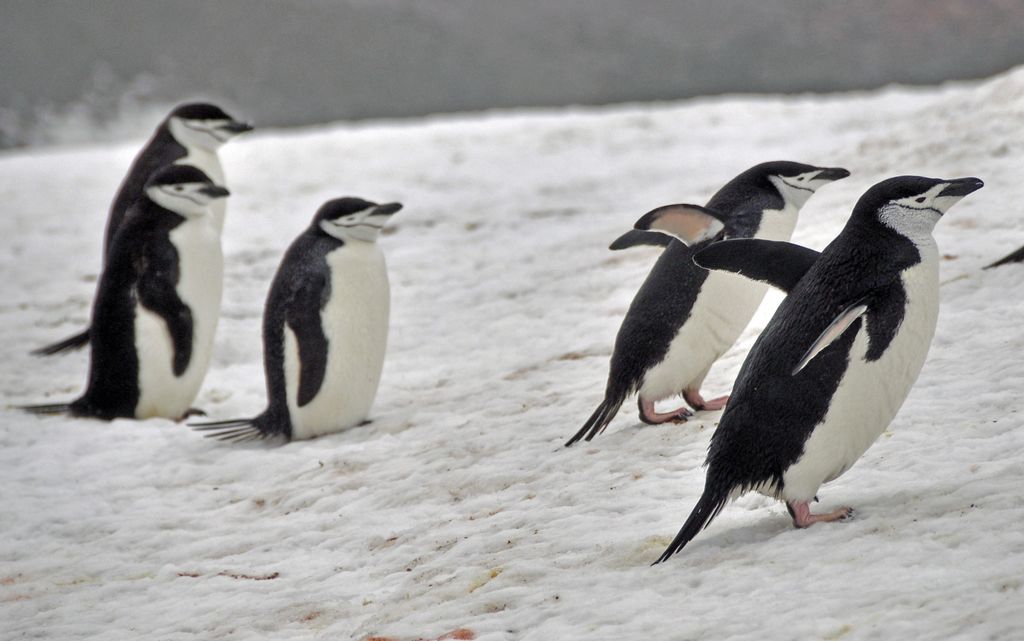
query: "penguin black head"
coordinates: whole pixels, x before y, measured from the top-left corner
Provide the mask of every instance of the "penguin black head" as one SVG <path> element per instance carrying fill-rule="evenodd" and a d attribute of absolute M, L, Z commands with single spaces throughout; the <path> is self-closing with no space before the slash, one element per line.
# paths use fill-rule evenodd
<path fill-rule="evenodd" d="M 184 146 L 196 146 L 213 151 L 237 134 L 252 130 L 253 126 L 248 123 L 237 121 L 217 106 L 209 103 L 188 103 L 177 106 L 170 114 L 165 122 L 172 136 Z"/>
<path fill-rule="evenodd" d="M 787 204 L 800 208 L 823 185 L 849 176 L 850 172 L 844 168 L 834 167 L 819 167 L 791 161 L 772 161 L 756 165 L 739 176 L 736 181 L 748 181 L 764 188 L 774 188 Z"/>
<path fill-rule="evenodd" d="M 215 185 L 204 172 L 191 165 L 169 165 L 157 171 L 147 180 L 144 191 L 148 198 L 162 207 L 186 217 L 196 217 L 207 214 L 209 205 L 213 200 L 228 196 L 230 192 L 224 187 Z"/>
<path fill-rule="evenodd" d="M 936 179 L 917 176 L 898 176 L 879 182 L 864 193 L 856 204 L 851 221 L 879 223 L 916 242 L 930 236 L 935 225 L 946 211 L 965 196 L 983 187 L 984 183 L 979 178 Z"/>
<path fill-rule="evenodd" d="M 344 197 L 328 201 L 321 206 L 313 219 L 313 227 L 343 242 L 353 240 L 372 242 L 376 240 L 381 229 L 390 217 L 403 207 L 400 203 L 379 204 L 353 197 Z"/>

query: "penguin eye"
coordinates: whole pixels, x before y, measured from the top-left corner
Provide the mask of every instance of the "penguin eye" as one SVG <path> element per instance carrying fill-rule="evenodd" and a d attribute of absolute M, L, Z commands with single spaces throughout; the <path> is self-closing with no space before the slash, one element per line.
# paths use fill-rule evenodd
<path fill-rule="evenodd" d="M 178 192 L 182 192 L 184 189 L 185 188 L 181 185 L 177 185 L 174 187 L 174 191 Z"/>
<path fill-rule="evenodd" d="M 802 182 L 805 180 L 805 176 L 799 176 L 797 179 L 798 182 Z"/>
<path fill-rule="evenodd" d="M 927 199 L 923 196 L 922 196 L 915 199 L 915 202 L 920 203 L 922 203 Z"/>

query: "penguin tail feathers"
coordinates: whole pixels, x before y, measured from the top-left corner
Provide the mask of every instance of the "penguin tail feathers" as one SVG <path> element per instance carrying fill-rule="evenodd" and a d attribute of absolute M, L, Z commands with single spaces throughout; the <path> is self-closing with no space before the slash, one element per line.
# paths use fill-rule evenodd
<path fill-rule="evenodd" d="M 195 431 L 204 433 L 205 437 L 227 442 L 239 443 L 257 440 L 262 440 L 279 435 L 276 431 L 267 428 L 264 414 L 256 417 L 211 422 L 191 423 L 187 424 Z"/>
<path fill-rule="evenodd" d="M 60 403 L 56 404 L 22 405 L 13 406 L 17 409 L 22 410 L 35 415 L 53 415 L 70 413 L 72 408 L 71 403 Z"/>
<path fill-rule="evenodd" d="M 87 329 L 82 332 L 60 341 L 43 347 L 32 350 L 30 354 L 36 356 L 50 356 L 69 351 L 78 349 L 88 344 L 90 339 L 90 331 Z"/>
<path fill-rule="evenodd" d="M 708 526 L 723 508 L 728 500 L 730 493 L 730 489 L 727 485 L 713 483 L 710 476 L 702 494 L 695 507 L 684 524 L 670 544 L 658 559 L 652 565 L 662 563 L 678 552 L 684 547 L 701 531 Z"/>
<path fill-rule="evenodd" d="M 573 445 L 581 439 L 589 441 L 595 436 L 601 433 L 609 425 L 621 406 L 624 400 L 623 398 L 610 398 L 607 396 L 575 435 L 565 443 L 565 447 L 569 447 Z"/>
<path fill-rule="evenodd" d="M 1024 261 L 1024 246 L 1008 255 L 984 267 L 983 269 L 989 269 L 1008 264 Z"/>

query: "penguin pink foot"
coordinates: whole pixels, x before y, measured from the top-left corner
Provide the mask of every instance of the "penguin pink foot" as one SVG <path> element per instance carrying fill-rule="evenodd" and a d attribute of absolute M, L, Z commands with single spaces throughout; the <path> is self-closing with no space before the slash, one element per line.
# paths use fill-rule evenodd
<path fill-rule="evenodd" d="M 689 409 L 683 406 L 669 412 L 660 413 L 655 411 L 654 402 L 649 400 L 640 399 L 639 403 L 640 407 L 640 420 L 647 424 L 655 425 L 668 422 L 679 423 L 686 422 L 693 414 Z"/>
<path fill-rule="evenodd" d="M 787 508 L 793 520 L 794 527 L 802 529 L 810 526 L 818 522 L 829 522 L 846 520 L 852 517 L 854 510 L 849 507 L 844 507 L 825 514 L 811 514 L 808 501 L 800 502 L 787 502 Z"/>
<path fill-rule="evenodd" d="M 683 395 L 685 401 L 696 410 L 703 411 L 714 411 L 723 409 L 729 400 L 729 395 L 726 395 L 705 401 L 698 390 L 684 390 Z"/>

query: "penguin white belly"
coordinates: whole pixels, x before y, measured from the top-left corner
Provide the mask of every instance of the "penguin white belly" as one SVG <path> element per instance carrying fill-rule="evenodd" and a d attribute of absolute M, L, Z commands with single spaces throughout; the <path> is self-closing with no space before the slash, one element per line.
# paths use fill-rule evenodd
<path fill-rule="evenodd" d="M 728 272 L 712 271 L 704 282 L 693 305 L 690 315 L 673 338 L 664 359 L 646 372 L 638 394 L 644 399 L 659 400 L 677 395 L 687 389 L 698 390 L 714 362 L 734 344 L 755 314 L 768 289 L 767 285 Z M 769 240 L 789 240 L 796 225 L 798 209 L 790 206 L 782 210 L 765 210 L 761 225 L 753 238 Z"/>
<path fill-rule="evenodd" d="M 173 164 L 182 165 L 190 165 L 202 170 L 217 186 L 225 186 L 225 176 L 217 153 L 196 147 L 188 148 L 188 155 L 178 160 Z M 209 206 L 218 234 L 222 233 L 226 214 L 227 199 L 221 198 L 212 201 Z"/>
<path fill-rule="evenodd" d="M 680 394 L 684 389 L 698 389 L 714 362 L 734 343 L 755 313 L 767 290 L 767 286 L 734 274 L 715 271 L 708 275 L 694 304 L 690 316 L 676 334 L 664 359 L 646 372 L 639 394 L 645 399 L 660 400 Z"/>
<path fill-rule="evenodd" d="M 816 495 L 820 485 L 839 477 L 853 465 L 885 430 L 895 416 L 908 395 L 922 368 L 936 328 L 939 304 L 938 259 L 936 246 L 918 246 L 922 256 L 921 262 L 902 273 L 907 298 L 904 317 L 891 343 L 877 361 L 865 361 L 868 345 L 867 326 L 863 323 L 850 351 L 850 362 L 823 420 L 816 426 L 805 444 L 801 458 L 783 473 L 783 496 L 786 500 L 809 501 Z"/>
<path fill-rule="evenodd" d="M 166 322 L 159 316 L 140 305 L 136 305 L 135 340 L 139 363 L 139 383 L 140 396 L 135 412 L 136 418 L 162 417 L 178 419 L 187 412 L 197 395 L 208 368 L 212 352 L 212 345 L 220 311 L 223 277 L 223 260 L 219 234 L 208 217 L 187 220 L 170 232 L 169 236 L 178 253 L 179 279 L 176 289 L 178 296 L 191 309 L 193 328 L 191 359 L 181 376 L 174 376 L 173 365 L 174 348 Z"/>
<path fill-rule="evenodd" d="M 389 320 L 389 287 L 384 256 L 376 244 L 351 239 L 342 247 L 328 254 L 326 259 L 331 273 L 330 297 L 321 311 L 321 323 L 328 342 L 326 369 L 323 382 L 315 397 L 303 407 L 297 407 L 299 362 L 296 337 L 290 328 L 285 327 L 285 342 L 287 394 L 293 439 L 304 439 L 335 432 L 357 425 L 368 417 L 381 377 L 386 346 Z"/>

